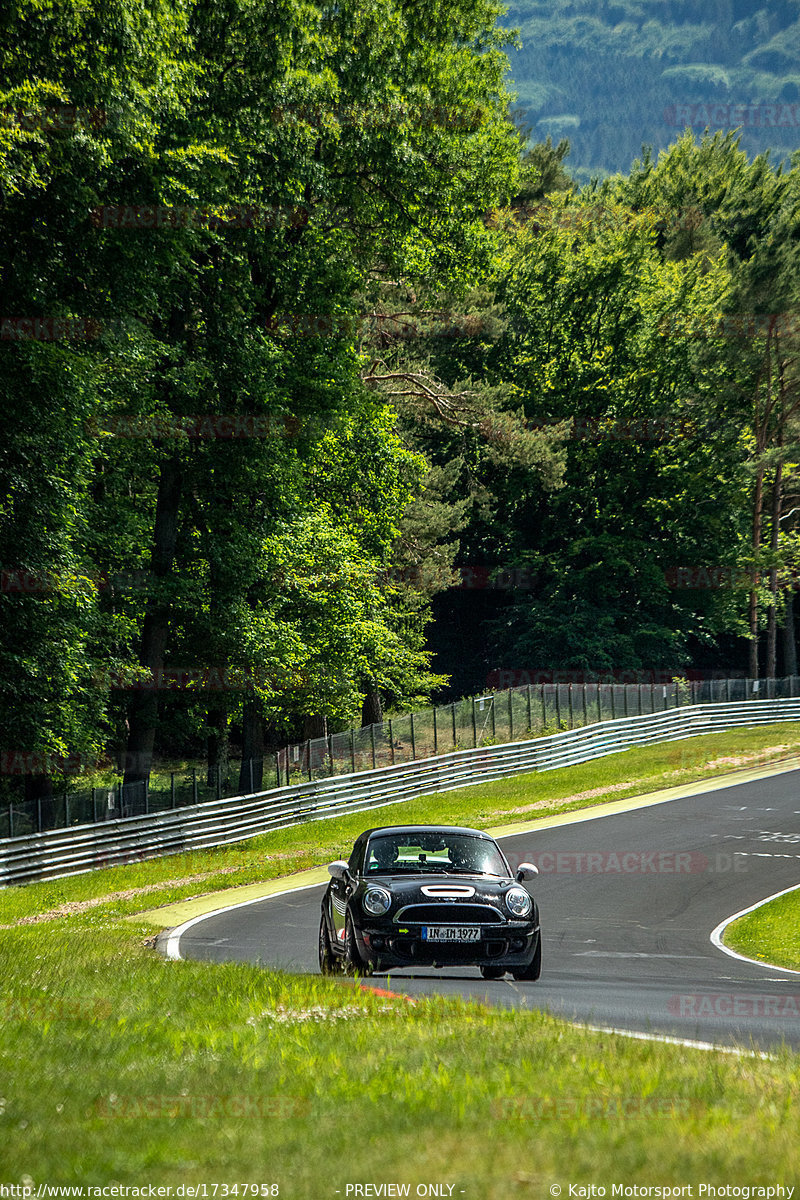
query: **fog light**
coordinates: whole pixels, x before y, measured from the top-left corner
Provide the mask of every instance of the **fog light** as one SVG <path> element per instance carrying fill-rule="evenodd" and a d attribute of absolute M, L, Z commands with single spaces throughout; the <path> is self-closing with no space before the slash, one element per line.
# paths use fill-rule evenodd
<path fill-rule="evenodd" d="M 374 935 L 370 938 L 370 942 L 373 949 L 378 950 L 382 950 L 385 945 L 385 938 L 381 936 L 374 936 Z"/>
<path fill-rule="evenodd" d="M 525 940 L 520 938 L 516 938 L 512 940 L 511 947 L 512 951 L 521 951 L 525 946 Z"/>

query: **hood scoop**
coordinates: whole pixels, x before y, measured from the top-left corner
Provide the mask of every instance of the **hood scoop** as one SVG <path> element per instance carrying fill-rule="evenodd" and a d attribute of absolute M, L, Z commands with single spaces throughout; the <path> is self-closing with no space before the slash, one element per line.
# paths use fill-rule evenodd
<path fill-rule="evenodd" d="M 475 895 L 475 888 L 469 885 L 451 884 L 422 885 L 420 890 L 425 896 L 436 899 L 464 899 L 469 898 Z"/>

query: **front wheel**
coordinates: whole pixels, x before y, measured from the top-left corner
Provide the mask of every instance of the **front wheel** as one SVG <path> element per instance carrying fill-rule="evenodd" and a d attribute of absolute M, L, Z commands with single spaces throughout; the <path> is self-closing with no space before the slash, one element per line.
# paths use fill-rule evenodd
<path fill-rule="evenodd" d="M 364 975 L 370 975 L 374 972 L 372 964 L 363 960 L 359 950 L 351 916 L 348 911 L 345 926 L 344 953 L 343 961 L 345 973 L 349 975 L 357 974 Z"/>
<path fill-rule="evenodd" d="M 541 944 L 541 933 L 540 935 L 536 950 L 531 963 L 526 967 L 520 970 L 515 970 L 512 972 L 515 980 L 530 981 L 535 981 L 539 979 L 541 974 L 542 949 Z"/>
<path fill-rule="evenodd" d="M 319 966 L 322 975 L 331 975 L 336 974 L 339 970 L 339 964 L 331 949 L 330 941 L 325 918 L 324 912 L 321 917 L 319 933 Z"/>

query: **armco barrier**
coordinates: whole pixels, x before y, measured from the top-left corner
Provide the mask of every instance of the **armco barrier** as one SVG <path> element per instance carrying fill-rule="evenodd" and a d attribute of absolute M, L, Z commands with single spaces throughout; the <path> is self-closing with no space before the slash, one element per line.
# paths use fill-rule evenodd
<path fill-rule="evenodd" d="M 471 749 L 399 765 L 186 807 L 161 814 L 127 818 L 3 840 L 0 844 L 0 887 L 68 876 L 136 860 L 244 841 L 268 830 L 393 804 L 406 800 L 531 771 L 543 771 L 574 765 L 634 747 L 690 737 L 709 732 L 788 720 L 800 720 L 799 698 L 704 704 L 599 723 L 531 741 Z"/>

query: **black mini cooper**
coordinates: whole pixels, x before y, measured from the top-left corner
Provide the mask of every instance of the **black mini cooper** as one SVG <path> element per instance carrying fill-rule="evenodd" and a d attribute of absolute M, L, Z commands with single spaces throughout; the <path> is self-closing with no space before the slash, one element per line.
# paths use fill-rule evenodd
<path fill-rule="evenodd" d="M 514 875 L 497 843 L 487 833 L 459 827 L 410 825 L 370 829 L 358 836 L 348 861 L 340 860 L 328 865 L 331 881 L 323 896 L 319 940 L 319 963 L 323 975 L 338 972 L 370 974 L 374 971 L 421 966 L 479 966 L 484 979 L 498 979 L 508 971 L 518 980 L 538 980 L 541 970 L 541 943 L 538 908 L 529 885 L 538 873 L 536 866 L 523 863 Z"/>

